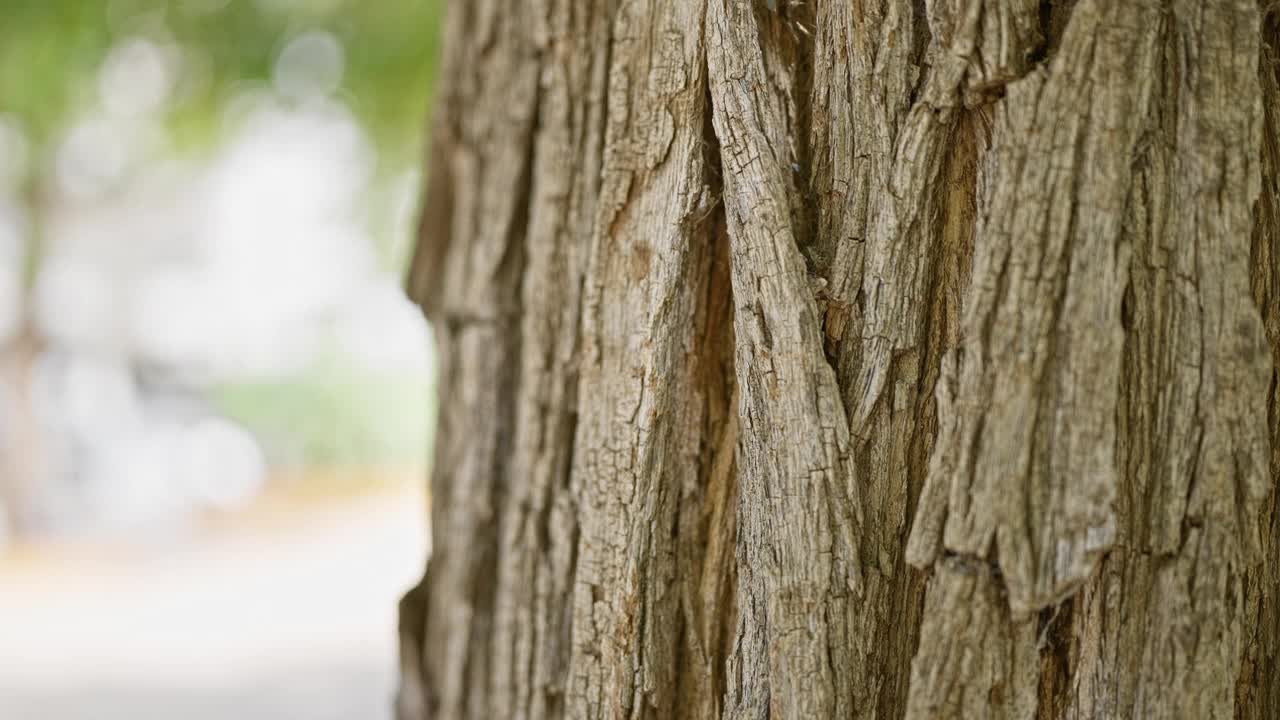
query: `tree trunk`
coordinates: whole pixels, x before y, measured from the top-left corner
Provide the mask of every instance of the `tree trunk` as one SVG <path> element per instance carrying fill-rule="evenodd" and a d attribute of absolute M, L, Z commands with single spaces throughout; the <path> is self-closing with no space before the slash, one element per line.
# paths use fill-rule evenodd
<path fill-rule="evenodd" d="M 424 581 L 403 599 L 401 718 L 1027 718 L 1280 718 L 1280 441 L 1280 82 L 1280 25 L 1259 0 L 472 0 L 451 4 L 422 231 L 409 286 L 439 333 L 442 398 L 432 486 L 433 553 Z"/>
<path fill-rule="evenodd" d="M 0 546 L 13 537 L 25 539 L 43 529 L 40 499 L 50 478 L 45 433 L 35 395 L 36 366 L 44 343 L 27 313 L 18 330 L 12 337 L 0 340 L 0 511 L 4 517 L 0 525 Z"/>

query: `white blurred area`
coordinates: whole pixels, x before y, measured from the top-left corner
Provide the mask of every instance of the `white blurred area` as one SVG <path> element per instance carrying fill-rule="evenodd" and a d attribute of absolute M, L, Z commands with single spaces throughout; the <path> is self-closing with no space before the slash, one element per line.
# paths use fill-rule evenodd
<path fill-rule="evenodd" d="M 427 413 L 432 358 L 426 324 L 401 291 L 394 259 L 404 248 L 375 243 L 375 229 L 407 243 L 417 189 L 416 176 L 380 177 L 371 140 L 340 98 L 343 47 L 327 32 L 300 33 L 280 49 L 270 85 L 245 86 L 225 113 L 223 139 L 207 154 L 178 153 L 161 116 L 200 76 L 200 63 L 152 32 L 116 44 L 99 70 L 94 97 L 61 136 L 49 178 L 29 194 L 20 183 L 32 156 L 22 129 L 0 111 L 0 678 L 0 718 L 388 718 L 394 682 L 396 599 L 419 574 L 424 554 L 424 504 L 416 486 L 402 482 L 310 498 L 306 485 L 336 474 L 384 475 L 382 466 L 335 468 L 333 457 L 312 457 L 291 431 L 325 431 L 367 387 L 388 387 L 397 407 L 367 406 L 361 413 L 392 417 L 359 442 L 377 445 L 378 433 L 408 426 L 413 446 L 429 442 L 414 429 Z M 278 432 L 264 433 L 240 422 L 215 400 L 228 387 L 249 410 L 275 418 Z M 420 481 L 423 457 L 412 453 L 387 461 L 404 478 Z M 270 395 L 300 378 L 319 377 L 289 394 Z M 371 217 L 385 207 L 394 217 Z"/>
<path fill-rule="evenodd" d="M 27 523 L 37 532 L 149 531 L 182 523 L 190 510 L 237 507 L 253 499 L 266 482 L 269 464 L 257 437 L 209 407 L 202 392 L 213 383 L 298 373 L 327 349 L 370 371 L 430 373 L 429 341 L 424 323 L 375 249 L 367 207 L 375 186 L 375 153 L 363 129 L 335 94 L 342 77 L 343 48 L 330 34 L 300 34 L 281 49 L 270 87 L 246 87 L 226 113 L 227 140 L 210 156 L 196 161 L 173 153 L 159 114 L 172 101 L 184 69 L 181 51 L 143 36 L 125 39 L 110 53 L 99 72 L 97 101 L 65 133 L 56 152 L 56 173 L 26 208 L 15 192 L 27 155 L 21 129 L 0 117 L 0 341 L 28 344 L 34 356 L 29 375 L 7 383 L 0 414 L 0 443 L 30 443 L 20 494 Z M 406 227 L 412 207 L 413 178 L 394 184 L 395 228 Z M 41 233 L 41 256 L 30 260 L 33 232 Z M 24 299 L 24 272 L 34 279 Z M 13 531 L 0 527 L 0 542 Z"/>

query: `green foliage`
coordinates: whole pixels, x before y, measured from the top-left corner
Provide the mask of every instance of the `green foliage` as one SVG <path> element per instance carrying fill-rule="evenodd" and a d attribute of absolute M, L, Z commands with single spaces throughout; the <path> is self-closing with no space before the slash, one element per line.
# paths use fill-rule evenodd
<path fill-rule="evenodd" d="M 312 30 L 329 31 L 342 42 L 346 60 L 342 96 L 372 133 L 384 158 L 401 167 L 414 163 L 437 52 L 437 30 L 441 13 L 441 0 L 6 0 L 0 20 L 0 112 L 16 117 L 28 135 L 36 155 L 36 173 L 47 160 L 48 148 L 71 118 L 94 99 L 96 73 L 114 44 L 138 34 L 179 44 L 187 64 L 196 63 L 204 72 L 198 87 L 179 88 L 187 93 L 171 117 L 185 141 L 211 142 L 220 128 L 220 110 L 247 84 L 269 82 L 276 57 L 291 37 Z"/>
<path fill-rule="evenodd" d="M 212 398 L 219 410 L 242 424 L 264 440 L 274 465 L 307 464 L 326 466 L 419 465 L 425 461 L 425 448 L 429 446 L 429 412 L 433 387 L 422 373 L 375 373 L 358 369 L 336 359 L 327 359 L 301 373 L 281 378 L 234 382 L 215 388 Z"/>
<path fill-rule="evenodd" d="M 98 102 L 100 70 L 115 46 L 140 36 L 181 51 L 174 100 L 164 114 L 177 146 L 188 151 L 215 146 L 226 129 L 225 110 L 246 89 L 270 86 L 277 58 L 293 37 L 315 31 L 329 32 L 343 45 L 344 71 L 338 94 L 371 135 L 379 155 L 382 188 L 404 170 L 418 166 L 421 154 L 418 150 L 436 62 L 442 0 L 3 0 L 0 4 L 0 115 L 15 119 L 30 143 L 28 190 L 41 184 L 52 167 L 52 152 L 69 126 Z M 223 411 L 263 437 L 276 459 L 321 464 L 420 463 L 428 435 L 429 381 L 420 372 L 395 375 L 362 373 L 332 356 L 295 377 L 234 383 L 213 389 L 213 400 Z M 390 235 L 395 228 L 376 227 L 379 235 Z M 39 251 L 27 255 L 34 264 Z"/>
<path fill-rule="evenodd" d="M 97 66 L 110 42 L 105 13 L 106 3 L 89 0 L 9 0 L 3 10 L 3 21 L 0 25 L 0 111 L 15 115 L 38 146 L 60 127 L 71 110 L 77 105 L 85 81 Z"/>

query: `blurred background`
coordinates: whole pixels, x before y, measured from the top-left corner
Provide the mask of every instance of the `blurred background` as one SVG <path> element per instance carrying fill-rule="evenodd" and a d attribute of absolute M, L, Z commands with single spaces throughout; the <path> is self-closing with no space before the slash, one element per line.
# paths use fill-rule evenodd
<path fill-rule="evenodd" d="M 423 491 L 433 378 L 429 330 L 401 291 L 421 182 L 420 150 L 437 52 L 440 0 L 0 0 L 0 719 L 385 718 L 395 683 L 395 600 L 417 578 L 425 556 Z"/>

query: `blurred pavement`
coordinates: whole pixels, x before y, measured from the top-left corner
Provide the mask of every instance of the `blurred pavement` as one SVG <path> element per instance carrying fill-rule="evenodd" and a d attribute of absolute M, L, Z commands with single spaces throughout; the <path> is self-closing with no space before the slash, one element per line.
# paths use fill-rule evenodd
<path fill-rule="evenodd" d="M 389 717 L 395 682 L 395 608 L 399 595 L 418 578 L 425 554 L 422 495 L 399 486 L 354 496 L 296 497 L 271 492 L 248 510 L 164 538 L 16 550 L 0 558 L 0 718 L 7 720 L 268 720 L 380 720 Z"/>

